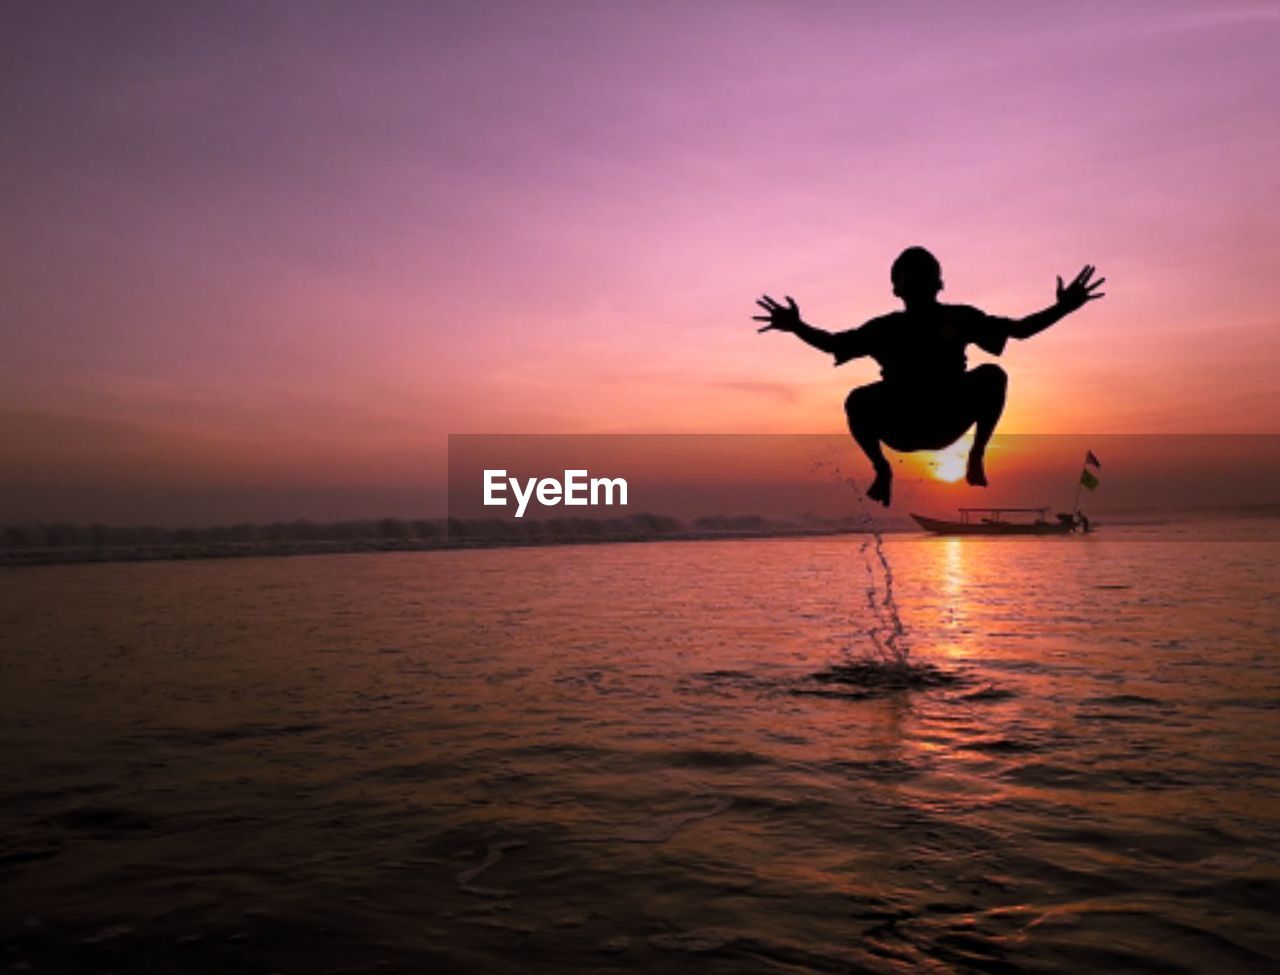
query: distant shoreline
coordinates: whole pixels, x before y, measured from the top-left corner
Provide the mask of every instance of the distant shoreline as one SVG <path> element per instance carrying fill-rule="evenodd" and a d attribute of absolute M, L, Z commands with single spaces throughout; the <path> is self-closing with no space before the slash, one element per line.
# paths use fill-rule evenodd
<path fill-rule="evenodd" d="M 547 537 L 469 538 L 446 540 L 410 539 L 300 540 L 227 543 L 191 543 L 65 547 L 58 546 L 0 549 L 0 568 L 7 567 L 100 563 L 174 561 L 369 553 L 453 551 L 504 548 L 534 548 L 559 546 L 808 537 L 825 537 L 876 532 L 895 533 L 913 530 L 904 526 L 820 528 L 797 527 L 790 529 L 747 531 L 685 531 L 660 534 L 609 534 Z"/>
<path fill-rule="evenodd" d="M 147 562 L 389 552 L 415 552 L 652 542 L 817 537 L 877 532 L 897 534 L 920 531 L 904 517 L 874 523 L 866 518 L 808 518 L 797 520 L 770 519 L 760 515 L 706 516 L 688 521 L 647 513 L 600 520 L 568 518 L 539 521 L 386 518 L 324 523 L 301 521 L 171 529 L 152 526 L 130 527 L 60 523 L 0 526 L 0 567 L 116 562 Z M 1098 512 L 1095 525 L 1110 527 L 1156 526 L 1184 522 L 1209 522 L 1245 519 L 1280 519 L 1280 504 Z"/>

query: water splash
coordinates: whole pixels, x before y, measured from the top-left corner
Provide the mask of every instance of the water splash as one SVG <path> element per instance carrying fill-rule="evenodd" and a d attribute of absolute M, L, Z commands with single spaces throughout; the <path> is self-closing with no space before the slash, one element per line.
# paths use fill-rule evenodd
<path fill-rule="evenodd" d="M 870 623 L 861 626 L 856 616 L 849 644 L 845 649 L 843 660 L 814 675 L 814 679 L 824 684 L 839 684 L 873 691 L 925 687 L 953 683 L 955 676 L 931 664 L 912 661 L 908 632 L 895 597 L 893 567 L 884 546 L 883 532 L 866 510 L 865 485 L 843 471 L 836 459 L 828 457 L 814 462 L 810 470 L 828 472 L 854 491 L 857 502 L 857 520 L 865 533 L 858 550 L 866 569 L 865 603 Z"/>
<path fill-rule="evenodd" d="M 894 576 L 892 567 L 884 548 L 882 532 L 866 509 L 865 486 L 852 476 L 844 472 L 837 457 L 829 455 L 816 459 L 811 465 L 811 472 L 827 473 L 840 481 L 854 493 L 857 505 L 856 520 L 865 535 L 859 548 L 866 570 L 866 606 L 870 614 L 870 625 L 860 628 L 856 624 L 845 656 L 884 667 L 903 669 L 909 666 L 910 647 L 907 641 L 907 632 L 894 596 Z M 861 644 L 864 648 L 860 656 L 854 648 Z"/>
<path fill-rule="evenodd" d="M 907 641 L 907 632 L 894 596 L 894 578 L 892 566 L 884 550 L 882 532 L 872 529 L 862 542 L 859 550 L 863 557 L 867 573 L 866 599 L 872 622 L 864 632 L 870 644 L 870 659 L 884 667 L 907 669 L 910 665 L 910 647 Z M 877 566 L 882 582 L 877 588 Z"/>

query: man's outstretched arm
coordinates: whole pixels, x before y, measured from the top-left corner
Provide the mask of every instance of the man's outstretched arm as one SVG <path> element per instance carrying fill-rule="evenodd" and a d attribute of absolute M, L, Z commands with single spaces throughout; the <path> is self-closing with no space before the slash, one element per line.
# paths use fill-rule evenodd
<path fill-rule="evenodd" d="M 782 305 L 766 294 L 756 302 L 768 314 L 753 316 L 753 320 L 767 322 L 758 332 L 773 330 L 791 332 L 807 344 L 824 352 L 835 354 L 837 350 L 837 335 L 809 325 L 801 319 L 798 307 L 790 296 L 786 296 L 787 305 Z"/>
<path fill-rule="evenodd" d="M 1026 339 L 1050 327 L 1067 315 L 1077 310 L 1090 301 L 1103 297 L 1104 293 L 1095 291 L 1106 281 L 1103 277 L 1091 282 L 1096 267 L 1087 264 L 1069 285 L 1064 286 L 1061 276 L 1057 277 L 1057 300 L 1054 305 L 1016 321 L 1009 328 L 1009 336 L 1016 339 Z"/>

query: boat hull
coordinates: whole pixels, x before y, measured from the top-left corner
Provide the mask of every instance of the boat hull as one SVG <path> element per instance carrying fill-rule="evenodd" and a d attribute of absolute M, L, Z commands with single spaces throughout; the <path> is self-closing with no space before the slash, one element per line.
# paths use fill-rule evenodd
<path fill-rule="evenodd" d="M 911 517 L 925 530 L 939 535 L 995 535 L 999 536 L 1018 535 L 1064 535 L 1072 533 L 1074 527 L 1071 523 L 1040 521 L 1029 523 L 1012 523 L 1004 522 L 984 523 L 954 522 L 931 518 L 913 513 Z"/>

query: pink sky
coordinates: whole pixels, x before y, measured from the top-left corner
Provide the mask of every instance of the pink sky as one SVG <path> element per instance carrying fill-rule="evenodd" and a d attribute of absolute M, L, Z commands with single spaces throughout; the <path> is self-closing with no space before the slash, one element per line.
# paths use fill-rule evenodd
<path fill-rule="evenodd" d="M 56 4 L 11 9 L 0 42 L 3 336 L 0 394 L 1 517 L 176 521 L 435 513 L 443 497 L 446 435 L 451 432 L 825 432 L 841 430 L 844 391 L 876 376 L 869 361 L 840 368 L 787 336 L 754 334 L 751 302 L 760 291 L 795 295 L 808 321 L 840 329 L 891 309 L 887 265 L 905 244 L 925 243 L 943 260 L 947 299 L 1006 314 L 1027 313 L 1052 301 L 1054 277 L 1094 262 L 1109 279 L 1107 298 L 1003 356 L 1013 384 L 1002 431 L 1020 433 L 1280 433 L 1280 176 L 1280 5 L 1273 3 L 980 4 L 713 3 L 301 3 L 291 4 Z"/>

